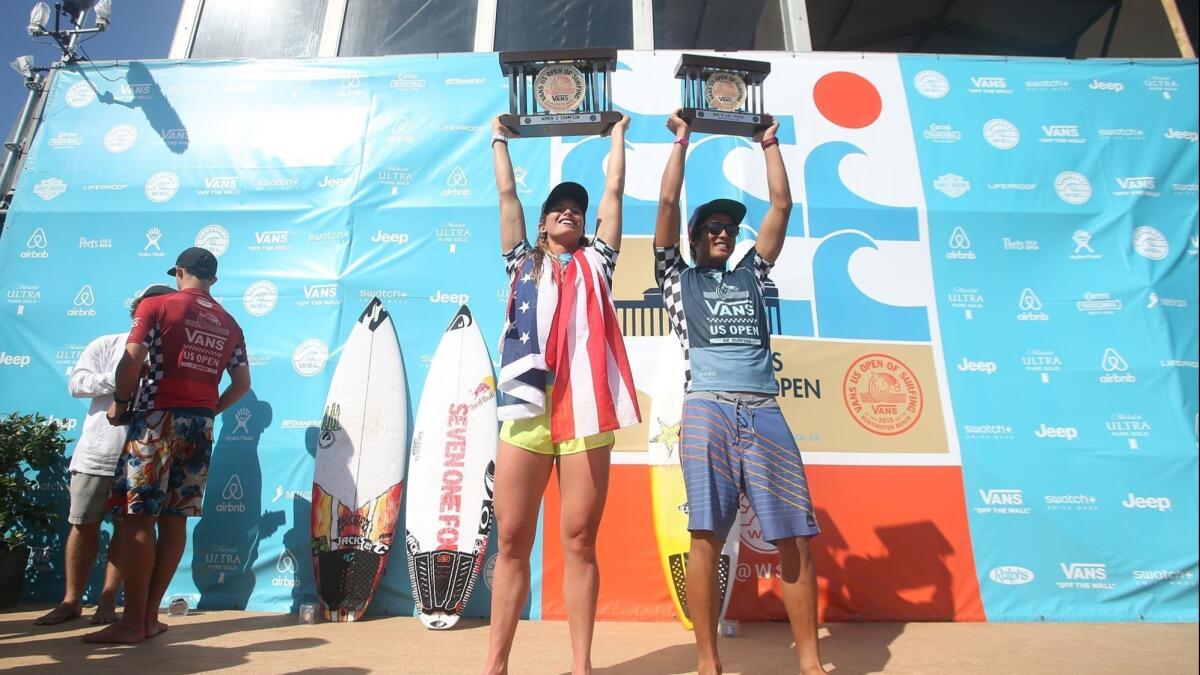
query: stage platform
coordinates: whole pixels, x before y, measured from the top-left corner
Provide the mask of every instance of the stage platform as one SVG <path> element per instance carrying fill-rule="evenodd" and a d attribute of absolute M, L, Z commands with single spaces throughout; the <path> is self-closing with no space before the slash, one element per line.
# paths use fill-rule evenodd
<path fill-rule="evenodd" d="M 486 622 L 472 620 L 449 632 L 429 632 L 413 617 L 376 617 L 357 624 L 297 625 L 293 616 L 233 611 L 206 612 L 167 621 L 171 630 L 139 646 L 94 646 L 81 643 L 79 637 L 92 630 L 84 618 L 53 627 L 34 626 L 32 622 L 46 608 L 26 606 L 0 614 L 0 672 L 88 672 L 160 673 L 221 672 L 283 673 L 288 672 L 354 673 L 479 674 L 488 639 Z M 823 658 L 839 675 L 882 672 L 930 675 L 1069 673 L 1196 673 L 1200 665 L 1196 624 L 1100 624 L 864 623 L 824 625 L 820 630 Z M 674 675 L 694 672 L 695 662 L 690 633 L 673 623 L 602 622 L 597 625 L 593 658 L 596 674 Z M 785 624 L 741 624 L 741 636 L 720 641 L 727 674 L 775 675 L 794 671 L 790 634 Z M 570 662 L 567 626 L 563 621 L 521 623 L 510 667 L 512 675 L 568 674 Z"/>

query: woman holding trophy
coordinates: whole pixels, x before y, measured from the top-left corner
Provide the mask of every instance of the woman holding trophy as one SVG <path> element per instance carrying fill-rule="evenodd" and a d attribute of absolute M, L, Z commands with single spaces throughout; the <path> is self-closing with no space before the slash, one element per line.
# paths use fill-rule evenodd
<path fill-rule="evenodd" d="M 557 467 L 561 496 L 561 543 L 564 559 L 564 594 L 570 630 L 574 673 L 591 672 L 590 656 L 599 585 L 595 541 L 607 494 L 613 430 L 640 422 L 631 372 L 610 293 L 622 232 L 622 200 L 625 178 L 625 132 L 631 119 L 623 114 L 612 128 L 604 191 L 596 215 L 595 237 L 586 236 L 587 191 L 576 182 L 563 182 L 552 189 L 542 205 L 533 245 L 529 240 L 507 144 L 515 135 L 496 117 L 492 144 L 495 176 L 499 194 L 500 240 L 510 284 L 499 379 L 501 432 L 495 473 L 494 504 L 499 552 L 494 572 L 489 650 L 484 673 L 505 673 L 517 625 L 530 588 L 530 556 L 535 539 L 541 500 L 552 470 Z"/>

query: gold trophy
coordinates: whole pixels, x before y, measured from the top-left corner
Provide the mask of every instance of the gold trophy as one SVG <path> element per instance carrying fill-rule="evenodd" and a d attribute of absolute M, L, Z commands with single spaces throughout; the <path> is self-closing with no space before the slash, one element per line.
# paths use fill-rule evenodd
<path fill-rule="evenodd" d="M 532 137 L 592 135 L 603 135 L 623 116 L 612 108 L 611 76 L 616 66 L 617 50 L 604 48 L 500 52 L 499 59 L 501 70 L 509 79 L 509 113 L 501 116 L 501 123 L 519 136 Z"/>
<path fill-rule="evenodd" d="M 751 137 L 773 124 L 773 117 L 763 111 L 763 83 L 770 71 L 770 63 L 704 55 L 682 54 L 674 76 L 681 81 L 681 116 L 695 132 Z"/>

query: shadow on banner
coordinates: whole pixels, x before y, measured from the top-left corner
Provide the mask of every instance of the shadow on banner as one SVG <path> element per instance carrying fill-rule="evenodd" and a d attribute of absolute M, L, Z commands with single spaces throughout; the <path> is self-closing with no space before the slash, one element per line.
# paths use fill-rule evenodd
<path fill-rule="evenodd" d="M 262 470 L 259 452 L 260 437 L 272 421 L 272 407 L 251 391 L 221 416 L 221 431 L 215 443 L 203 504 L 203 514 L 193 532 L 191 569 L 194 583 L 200 594 L 198 609 L 244 609 L 255 586 L 253 565 L 258 556 L 259 542 L 269 537 L 285 523 L 285 513 L 281 511 L 262 512 Z"/>

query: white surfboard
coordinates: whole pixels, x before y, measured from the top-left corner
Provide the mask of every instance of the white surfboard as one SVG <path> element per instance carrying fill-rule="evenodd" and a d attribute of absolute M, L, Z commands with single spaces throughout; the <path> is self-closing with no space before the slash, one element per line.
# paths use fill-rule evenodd
<path fill-rule="evenodd" d="M 650 420 L 648 457 L 650 465 L 653 519 L 660 558 L 669 593 L 681 621 L 687 631 L 693 628 L 687 597 L 686 569 L 691 536 L 687 529 L 689 511 L 680 458 L 681 446 L 681 422 L 684 392 L 684 364 L 681 346 L 674 338 L 664 342 L 656 377 L 651 386 L 652 403 Z M 718 566 L 718 578 L 721 603 L 720 619 L 724 619 L 729 605 L 740 546 L 740 519 L 736 519 L 724 544 Z"/>
<path fill-rule="evenodd" d="M 441 630 L 456 625 L 481 574 L 493 520 L 492 495 L 498 436 L 494 374 L 485 341 L 468 308 L 464 304 L 449 324 L 431 361 L 414 426 L 409 473 L 406 543 L 414 597 L 420 618 L 426 627 Z"/>
<path fill-rule="evenodd" d="M 362 617 L 385 570 L 394 535 L 405 475 L 407 430 L 407 392 L 400 349 L 390 316 L 376 297 L 368 304 L 345 341 L 330 387 L 321 424 L 315 465 L 311 520 L 314 576 L 325 619 L 335 621 L 354 621 Z"/>

